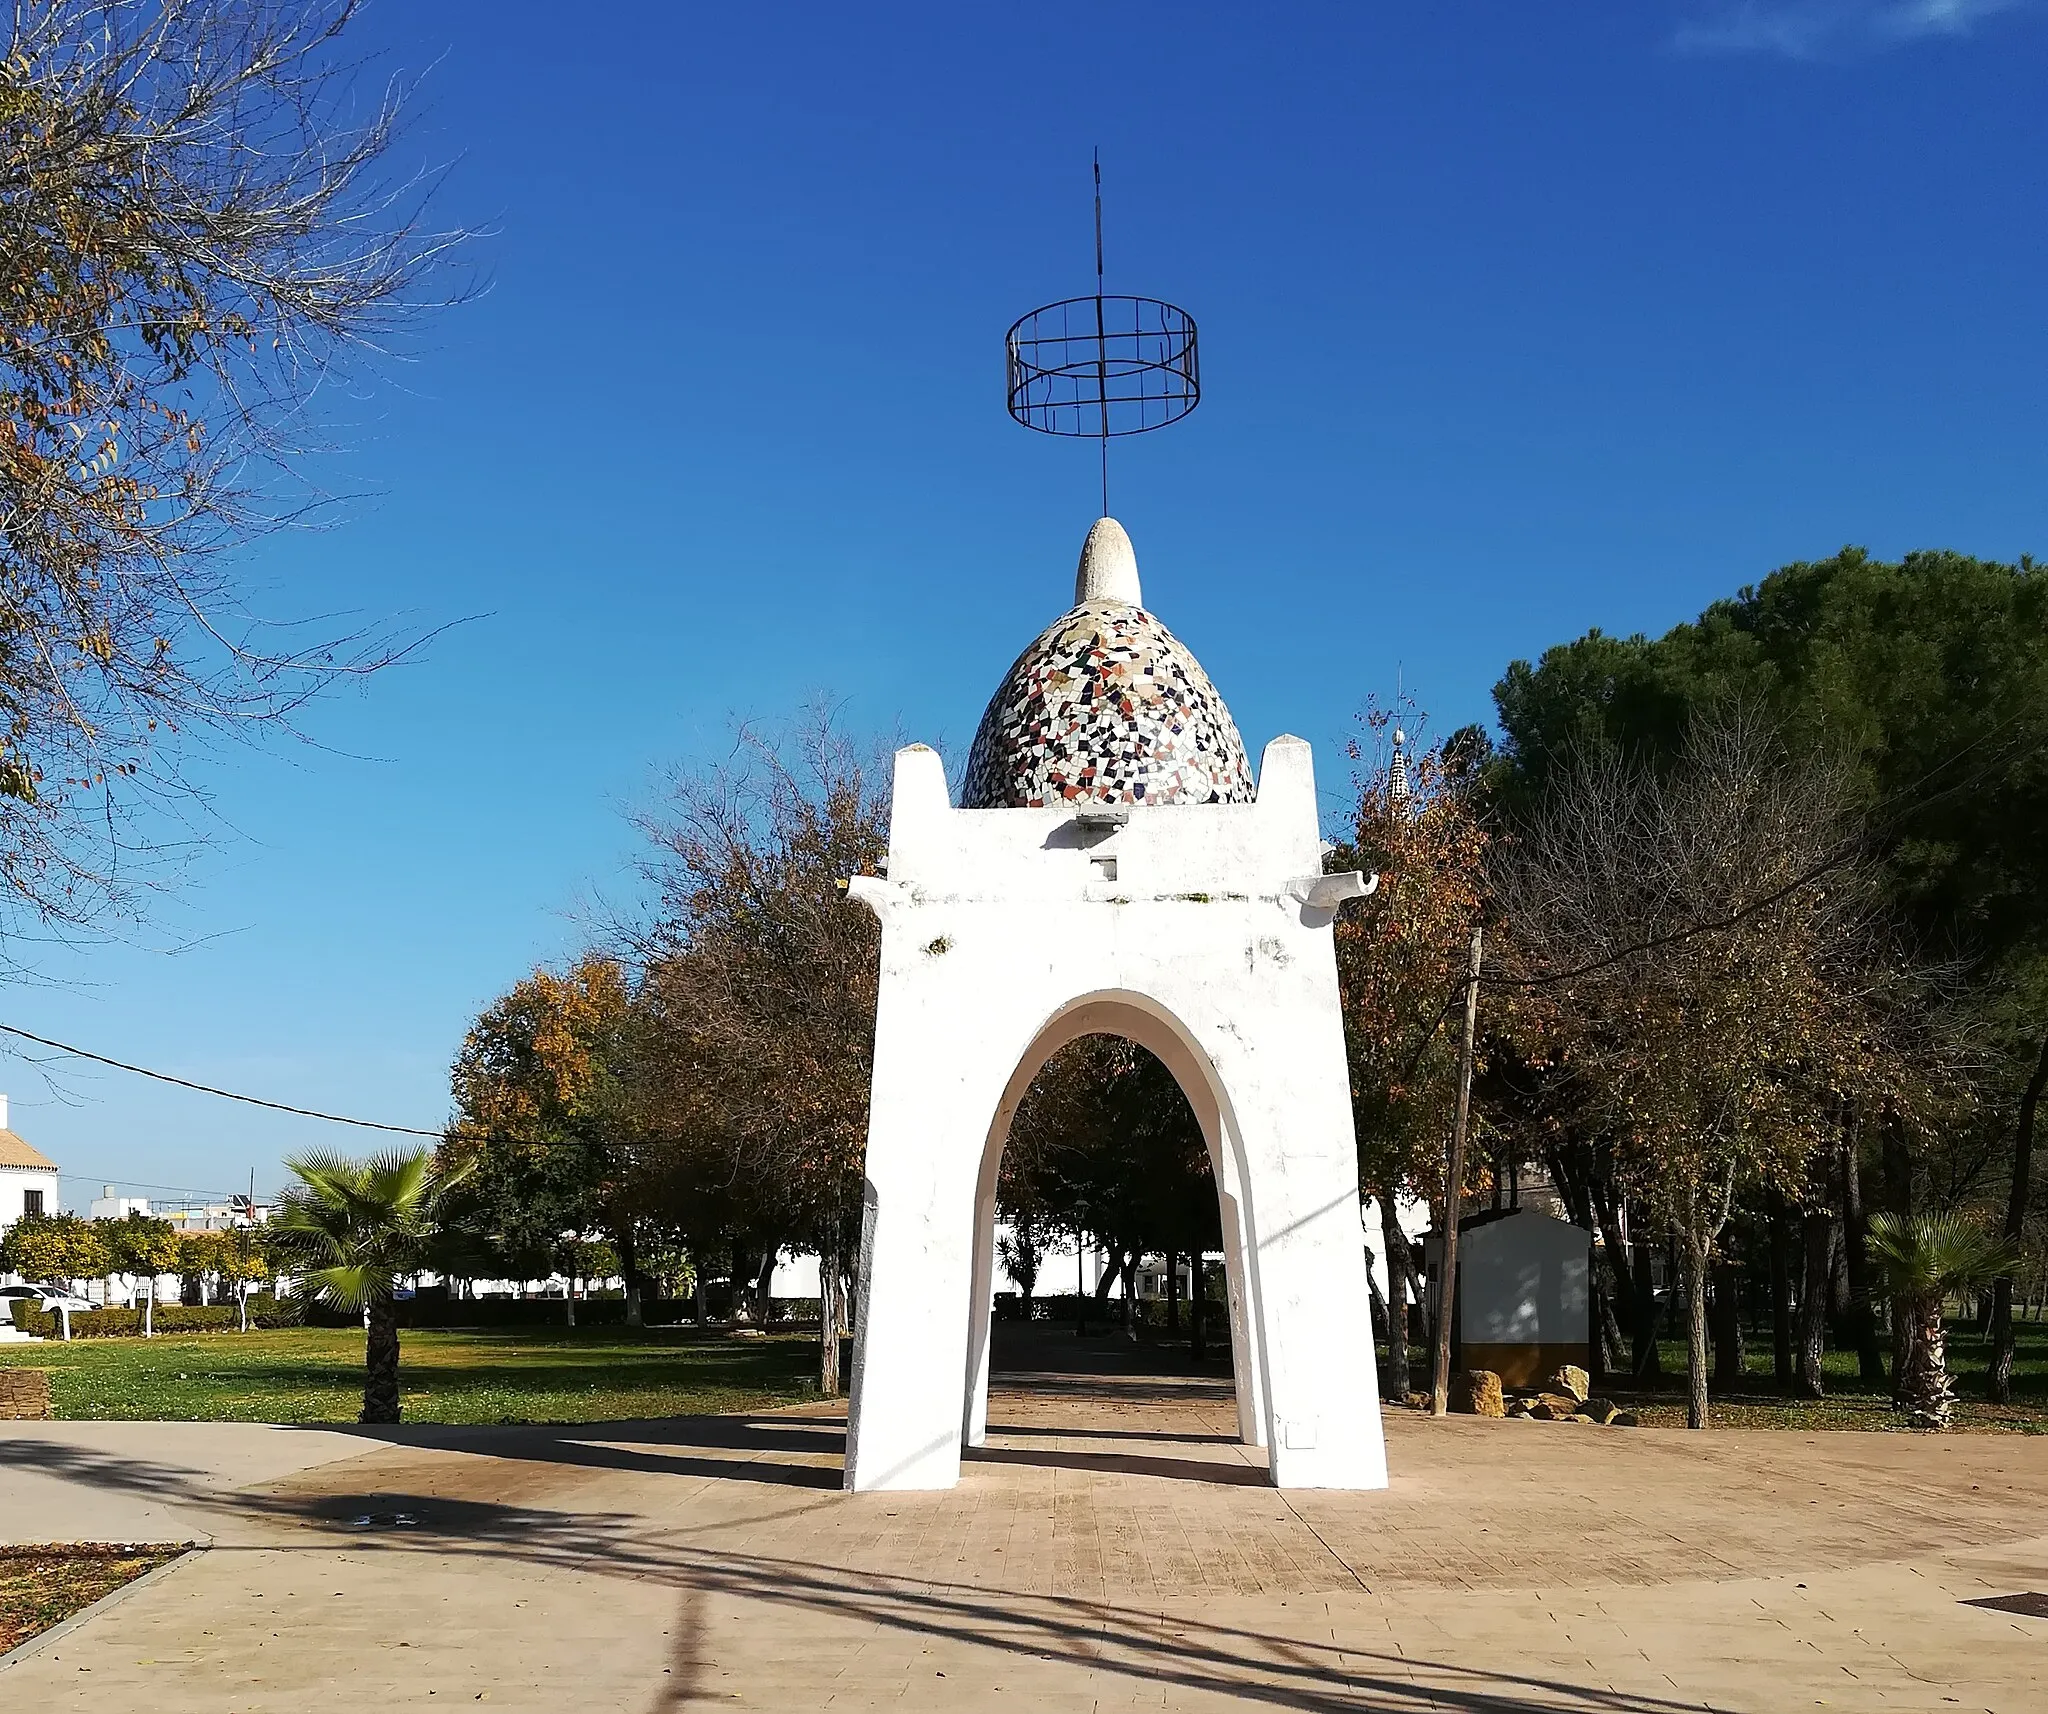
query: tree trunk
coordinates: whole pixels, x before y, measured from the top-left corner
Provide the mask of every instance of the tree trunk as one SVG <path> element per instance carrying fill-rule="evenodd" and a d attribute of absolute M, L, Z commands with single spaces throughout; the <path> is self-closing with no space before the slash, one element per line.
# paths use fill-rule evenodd
<path fill-rule="evenodd" d="M 1903 1124 L 1895 1111 L 1888 1109 L 1884 1117 L 1883 1152 L 1888 1209 L 1902 1220 L 1910 1218 L 1913 1212 L 1913 1163 Z"/>
<path fill-rule="evenodd" d="M 1443 1195 L 1440 1283 L 1436 1298 L 1432 1345 L 1431 1415 L 1441 1417 L 1449 1414 L 1448 1389 L 1460 1307 L 1458 1258 L 1464 1190 L 1470 1104 L 1474 1065 L 1477 1011 L 1483 953 L 1483 925 L 1474 925 L 1470 943 L 1455 1116 L 1448 1150 Z"/>
<path fill-rule="evenodd" d="M 1364 1246 L 1368 1289 L 1370 1330 L 1372 1339 L 1376 1344 L 1386 1338 L 1389 1325 L 1386 1299 L 1373 1272 L 1373 1257 L 1369 1246 Z"/>
<path fill-rule="evenodd" d="M 642 1284 L 637 1265 L 637 1248 L 634 1222 L 629 1219 L 622 1223 L 617 1239 L 622 1275 L 625 1326 L 635 1328 L 644 1327 Z"/>
<path fill-rule="evenodd" d="M 1639 1380 L 1661 1375 L 1661 1361 L 1657 1337 L 1656 1299 L 1650 1245 L 1641 1237 L 1640 1222 L 1635 1222 L 1636 1234 L 1631 1247 L 1631 1267 L 1636 1307 L 1631 1373 Z"/>
<path fill-rule="evenodd" d="M 1794 1383 L 1792 1288 L 1790 1275 L 1788 1226 L 1791 1218 L 1782 1198 L 1774 1196 L 1770 1224 L 1770 1253 L 1772 1300 L 1774 1378 L 1781 1391 L 1790 1392 Z"/>
<path fill-rule="evenodd" d="M 1707 1245 L 1688 1236 L 1685 1245 L 1685 1283 L 1688 1354 L 1688 1429 L 1703 1430 L 1708 1427 L 1708 1397 L 1709 1351 L 1707 1321 Z"/>
<path fill-rule="evenodd" d="M 396 1424 L 401 1420 L 399 1378 L 400 1343 L 395 1302 L 383 1298 L 369 1305 L 366 1332 L 366 1378 L 360 1422 L 366 1424 Z"/>
<path fill-rule="evenodd" d="M 1853 1128 L 1845 1138 L 1842 1160 L 1843 1250 L 1849 1289 L 1848 1332 L 1858 1351 L 1860 1380 L 1867 1386 L 1882 1386 L 1886 1378 L 1874 1304 L 1871 1297 L 1866 1218 L 1862 1200 L 1859 1138 Z"/>
<path fill-rule="evenodd" d="M 2048 1082 L 2048 1036 L 2044 1036 L 2039 1059 L 2021 1100 L 2016 1129 L 2012 1174 L 2004 1234 L 2016 1246 L 2023 1241 L 2030 1194 L 2032 1140 L 2037 1111 Z M 2015 1347 L 2012 1313 L 2014 1279 L 2006 1274 L 1994 1282 L 1990 1360 L 1987 1378 L 1987 1395 L 1992 1402 L 2004 1404 L 2011 1400 Z"/>
<path fill-rule="evenodd" d="M 1122 1271 L 1122 1285 L 1123 1293 L 1122 1316 L 1124 1336 L 1135 1343 L 1137 1337 L 1136 1288 L 1139 1253 L 1135 1248 L 1127 1252 Z"/>
<path fill-rule="evenodd" d="M 565 1323 L 568 1328 L 576 1327 L 574 1279 L 573 1274 L 565 1275 Z"/>
<path fill-rule="evenodd" d="M 1206 1281 L 1205 1258 L 1201 1251 L 1191 1253 L 1189 1315 L 1191 1355 L 1198 1364 L 1206 1358 Z"/>
<path fill-rule="evenodd" d="M 1407 1336 L 1408 1267 L 1403 1264 L 1409 1252 L 1407 1235 L 1402 1231 L 1391 1193 L 1383 1193 L 1378 1199 L 1381 1211 L 1383 1242 L 1388 1259 L 1388 1356 L 1385 1383 L 1386 1396 L 1398 1402 L 1405 1402 L 1410 1392 L 1410 1367 Z"/>
<path fill-rule="evenodd" d="M 154 1275 L 148 1279 L 144 1302 L 144 1338 L 153 1338 L 153 1310 L 155 1298 L 156 1281 Z"/>
<path fill-rule="evenodd" d="M 770 1324 L 772 1317 L 772 1291 L 773 1275 L 777 1265 L 779 1246 L 772 1243 L 766 1248 L 763 1260 L 755 1276 L 753 1287 L 754 1313 L 757 1324 L 765 1328 Z"/>
<path fill-rule="evenodd" d="M 1713 1329 L 1714 1333 L 1713 1386 L 1716 1391 L 1725 1394 L 1739 1390 L 1744 1379 L 1745 1361 L 1740 1313 L 1740 1283 L 1742 1270 L 1735 1261 L 1724 1259 L 1715 1264 L 1713 1270 Z"/>
<path fill-rule="evenodd" d="M 1945 1335 L 1942 1300 L 1939 1294 L 1912 1301 L 1900 1319 L 1909 1326 L 1909 1340 L 1899 1400 L 1913 1427 L 1939 1429 L 1946 1426 L 1951 1413 L 1953 1394 L 1945 1364 Z"/>
<path fill-rule="evenodd" d="M 1593 1282 L 1593 1300 L 1595 1337 L 1591 1354 L 1596 1365 L 1596 1378 L 1620 1373 L 1624 1366 L 1625 1343 L 1616 1315 L 1614 1295 L 1607 1280 L 1596 1271 Z"/>
<path fill-rule="evenodd" d="M 702 1267 L 693 1257 L 695 1323 L 700 1330 L 707 1322 L 707 1293 L 705 1275 Z"/>
<path fill-rule="evenodd" d="M 1831 1213 L 1825 1206 L 1805 1211 L 1801 1218 L 1804 1262 L 1800 1305 L 1797 1389 L 1802 1396 L 1815 1399 L 1825 1396 L 1823 1370 L 1833 1222 Z"/>
<path fill-rule="evenodd" d="M 1614 1207 L 1614 1198 L 1598 1188 L 1591 1192 L 1593 1211 L 1599 1218 L 1599 1257 L 1608 1264 L 1608 1280 L 1614 1281 L 1614 1312 L 1622 1340 L 1633 1336 L 1641 1305 L 1636 1303 L 1636 1289 L 1628 1271 L 1628 1245 L 1622 1241 L 1622 1225 Z"/>
<path fill-rule="evenodd" d="M 840 1345 L 836 1298 L 838 1278 L 837 1238 L 832 1238 L 822 1247 L 819 1262 L 821 1333 L 820 1390 L 824 1397 L 837 1397 L 840 1389 Z"/>
<path fill-rule="evenodd" d="M 1077 1250 L 1076 1303 L 1076 1338 L 1085 1339 L 1088 1335 L 1088 1316 L 1089 1296 L 1085 1276 L 1085 1233 L 1077 1226 L 1075 1233 Z"/>
<path fill-rule="evenodd" d="M 1166 1315 L 1169 1335 L 1177 1336 L 1181 1329 L 1180 1303 L 1181 1299 L 1178 1260 L 1178 1252 L 1170 1249 L 1165 1253 L 1168 1310 Z"/>
<path fill-rule="evenodd" d="M 1612 1289 L 1608 1295 L 1616 1322 L 1616 1348 L 1618 1353 L 1623 1341 L 1631 1336 L 1640 1316 L 1640 1307 L 1636 1302 L 1628 1265 L 1629 1247 L 1624 1241 L 1612 1197 L 1596 1190 L 1591 1196 L 1592 1208 L 1597 1216 L 1601 1238 L 1602 1257 Z"/>
<path fill-rule="evenodd" d="M 239 1331 L 246 1333 L 249 1329 L 248 1316 L 248 1306 L 249 1288 L 247 1282 L 237 1282 L 237 1295 Z"/>

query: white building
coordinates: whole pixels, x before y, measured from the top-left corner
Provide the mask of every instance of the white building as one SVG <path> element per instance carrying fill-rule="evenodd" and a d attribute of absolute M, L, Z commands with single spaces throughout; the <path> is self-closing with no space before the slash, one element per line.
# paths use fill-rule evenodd
<path fill-rule="evenodd" d="M 7 1096 L 0 1093 L 0 1230 L 9 1226 L 26 1214 L 51 1214 L 59 1212 L 59 1178 L 57 1166 L 10 1128 Z"/>
<path fill-rule="evenodd" d="M 116 1186 L 108 1184 L 103 1186 L 102 1196 L 92 1199 L 89 1210 L 89 1218 L 121 1220 L 132 1212 L 145 1216 L 152 1215 L 151 1201 L 145 1197 L 124 1197 L 116 1195 Z"/>
<path fill-rule="evenodd" d="M 272 1212 L 270 1205 L 255 1202 L 247 1197 L 235 1196 L 230 1201 L 162 1208 L 156 1211 L 160 1217 L 168 1220 L 179 1233 L 223 1231 L 267 1224 Z"/>

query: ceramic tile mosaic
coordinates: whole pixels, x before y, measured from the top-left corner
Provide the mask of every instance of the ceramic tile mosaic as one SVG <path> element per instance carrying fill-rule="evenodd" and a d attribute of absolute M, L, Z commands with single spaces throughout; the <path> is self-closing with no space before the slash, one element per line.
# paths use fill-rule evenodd
<path fill-rule="evenodd" d="M 1090 601 L 1072 610 L 1043 633 L 1015 662 L 983 715 L 968 760 L 961 801 L 964 808 L 1044 807 L 1064 802 L 1122 804 L 1191 804 L 1252 801 L 1254 783 L 1242 740 L 1222 699 L 1190 652 L 1151 613 L 1122 601 Z"/>

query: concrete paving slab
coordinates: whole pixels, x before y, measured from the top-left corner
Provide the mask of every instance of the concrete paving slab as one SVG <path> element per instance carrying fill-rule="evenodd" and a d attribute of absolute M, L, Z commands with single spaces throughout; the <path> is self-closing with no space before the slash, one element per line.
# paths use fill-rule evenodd
<path fill-rule="evenodd" d="M 1228 1384 L 1201 1378 L 1009 1378 L 997 1387 L 990 1444 L 951 1494 L 846 1496 L 837 1490 L 843 1415 L 831 1409 L 564 1429 L 403 1429 L 368 1442 L 354 1434 L 194 1437 L 180 1449 L 140 1425 L 22 1424 L 0 1447 L 37 1447 L 37 1459 L 0 1458 L 0 1503 L 49 1483 L 83 1516 L 162 1516 L 218 1544 L 182 1571 L 8 1671 L 0 1701 L 48 1710 L 269 1710 L 465 1702 L 534 1709 L 1019 1709 L 1584 1710 L 1663 1714 L 1680 1709 L 2041 1710 L 2048 1623 L 1959 1604 L 1980 1595 L 2048 1586 L 2048 1442 L 1980 1436 L 1716 1434 L 1388 1417 L 1395 1484 L 1386 1494 L 1282 1494 L 1258 1484 L 1258 1455 L 1235 1444 Z"/>
<path fill-rule="evenodd" d="M 64 1541 L 210 1541 L 213 1530 L 236 1515 L 219 1498 L 250 1484 L 275 1480 L 315 1466 L 356 1457 L 380 1445 L 345 1432 L 244 1423 L 20 1422 L 0 1422 L 0 1544 Z"/>

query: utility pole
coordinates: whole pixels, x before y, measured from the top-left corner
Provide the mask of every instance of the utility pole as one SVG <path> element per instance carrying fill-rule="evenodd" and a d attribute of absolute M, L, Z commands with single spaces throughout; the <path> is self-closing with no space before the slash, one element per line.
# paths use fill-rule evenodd
<path fill-rule="evenodd" d="M 1459 1220 L 1473 1071 L 1479 980 L 1483 948 L 1483 926 L 1475 925 L 1471 935 L 1455 1124 L 1450 1147 L 1444 1196 L 1444 1227 L 1436 1322 L 1431 1414 L 1438 1417 L 1447 1415 L 1452 1322 L 1456 1304 L 1455 1290 Z"/>

